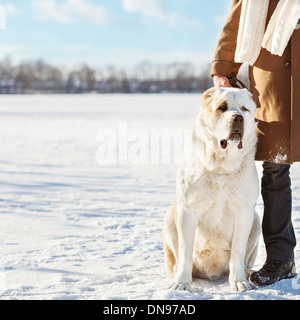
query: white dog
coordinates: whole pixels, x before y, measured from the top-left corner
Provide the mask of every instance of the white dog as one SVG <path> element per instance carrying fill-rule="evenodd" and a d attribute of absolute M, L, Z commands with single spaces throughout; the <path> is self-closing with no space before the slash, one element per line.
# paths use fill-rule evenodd
<path fill-rule="evenodd" d="M 229 273 L 229 281 L 232 291 L 244 291 L 252 288 L 251 284 L 246 278 L 245 269 L 251 268 L 256 258 L 258 240 L 260 233 L 260 224 L 259 219 L 255 211 L 255 207 L 259 192 L 258 177 L 254 161 L 257 139 L 255 122 L 254 117 L 256 106 L 250 94 L 246 89 L 222 88 L 211 88 L 203 94 L 202 107 L 194 123 L 192 130 L 191 144 L 185 150 L 182 162 L 177 175 L 175 202 L 166 214 L 164 229 L 164 244 L 166 264 L 168 270 L 171 274 L 175 273 L 175 282 L 172 288 L 178 290 L 191 290 L 192 276 L 214 280 Z"/>

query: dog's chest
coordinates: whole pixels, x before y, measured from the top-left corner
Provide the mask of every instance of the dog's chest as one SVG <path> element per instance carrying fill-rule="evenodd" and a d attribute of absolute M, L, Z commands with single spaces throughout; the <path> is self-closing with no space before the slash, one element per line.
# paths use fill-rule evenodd
<path fill-rule="evenodd" d="M 222 176 L 207 175 L 196 181 L 194 191 L 189 193 L 188 211 L 193 212 L 194 217 L 198 220 L 198 232 L 206 237 L 220 237 L 230 240 L 232 232 L 234 217 L 238 210 L 236 203 L 242 203 L 238 200 L 239 192 L 238 193 L 239 188 L 236 180 L 234 179 Z"/>
<path fill-rule="evenodd" d="M 199 201 L 218 202 L 230 201 L 235 196 L 238 194 L 238 186 L 240 185 L 240 181 L 233 175 L 216 175 L 208 173 L 200 177 L 194 177 L 192 183 L 193 187 L 189 189 L 189 193 Z"/>
<path fill-rule="evenodd" d="M 240 193 L 241 184 L 238 177 L 230 175 L 231 176 L 221 175 L 207 174 L 198 178 L 194 177 L 193 186 L 187 194 L 187 204 L 190 210 L 199 218 L 203 217 L 204 215 L 215 216 L 213 217 L 220 221 L 225 214 L 228 219 L 228 217 L 234 209 L 238 209 L 236 203 L 241 204 Z"/>

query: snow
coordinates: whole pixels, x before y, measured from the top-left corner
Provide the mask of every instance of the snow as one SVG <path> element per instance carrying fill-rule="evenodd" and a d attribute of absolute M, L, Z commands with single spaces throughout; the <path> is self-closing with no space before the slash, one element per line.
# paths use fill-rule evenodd
<path fill-rule="evenodd" d="M 278 164 L 284 163 L 287 159 L 287 154 L 283 152 L 285 148 L 281 146 L 279 148 L 280 152 L 277 153 L 275 157 L 272 157 L 272 153 L 270 150 L 270 156 L 272 160 L 273 158 L 273 162 L 277 163 Z M 278 148 L 278 145 L 276 145 L 276 148 Z"/>
<path fill-rule="evenodd" d="M 275 158 L 274 161 L 274 162 L 278 164 L 283 163 L 287 160 L 287 155 L 285 154 L 286 155 L 282 155 L 278 153 Z"/>
<path fill-rule="evenodd" d="M 111 149 L 106 153 L 100 148 L 105 141 L 99 138 L 99 131 L 105 129 L 118 138 L 120 122 L 128 125 L 128 146 L 139 162 L 137 145 L 148 146 L 151 152 L 161 152 L 160 146 L 151 149 L 151 142 L 138 139 L 137 133 L 150 133 L 156 130 L 185 130 L 189 127 L 200 105 L 200 95 L 105 95 L 55 96 L 31 95 L 25 96 L 0 96 L 1 137 L 0 160 L 0 243 L 1 247 L 0 262 L 0 299 L 212 299 L 300 299 L 300 279 L 287 279 L 272 285 L 241 293 L 232 293 L 226 278 L 216 281 L 194 280 L 192 293 L 168 290 L 173 280 L 165 276 L 162 233 L 164 215 L 174 197 L 177 162 L 174 155 L 170 155 L 171 163 L 162 165 L 163 159 L 159 158 L 158 164 L 106 164 L 101 164 L 101 156 L 112 156 Z M 299 242 L 300 226 L 300 167 L 297 163 L 292 166 L 293 196 L 293 222 Z M 262 238 L 255 269 L 264 264 L 265 254 Z M 262 216 L 263 205 L 260 197 L 257 204 L 257 212 Z M 298 245 L 295 250 L 296 263 L 300 264 L 300 250 Z M 261 163 L 256 164 L 261 175 Z"/>

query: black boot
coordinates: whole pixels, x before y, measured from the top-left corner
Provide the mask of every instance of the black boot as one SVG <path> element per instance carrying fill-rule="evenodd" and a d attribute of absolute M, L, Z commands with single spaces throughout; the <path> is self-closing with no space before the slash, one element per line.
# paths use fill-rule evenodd
<path fill-rule="evenodd" d="M 278 260 L 268 259 L 260 270 L 251 274 L 250 279 L 251 282 L 258 286 L 269 285 L 281 280 L 284 279 L 296 277 L 296 269 L 294 261 L 283 262 Z"/>

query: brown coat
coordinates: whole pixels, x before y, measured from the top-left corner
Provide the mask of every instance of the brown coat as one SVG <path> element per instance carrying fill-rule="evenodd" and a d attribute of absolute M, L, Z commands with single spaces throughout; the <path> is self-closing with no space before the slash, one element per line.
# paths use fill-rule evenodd
<path fill-rule="evenodd" d="M 290 163 L 300 160 L 300 29 L 294 30 L 294 32 L 285 51 L 281 57 L 273 55 L 265 49 L 262 49 L 258 58 L 253 67 L 249 66 L 249 77 L 250 83 L 249 87 L 257 104 L 256 118 L 258 122 L 258 142 L 256 160 L 261 160 L 273 162 Z M 221 34 L 214 57 L 211 74 L 220 74 L 224 76 L 237 76 L 241 64 L 234 63 L 234 58 L 242 0 L 233 0 L 231 10 Z M 267 22 L 268 22 L 279 0 L 270 0 Z"/>

